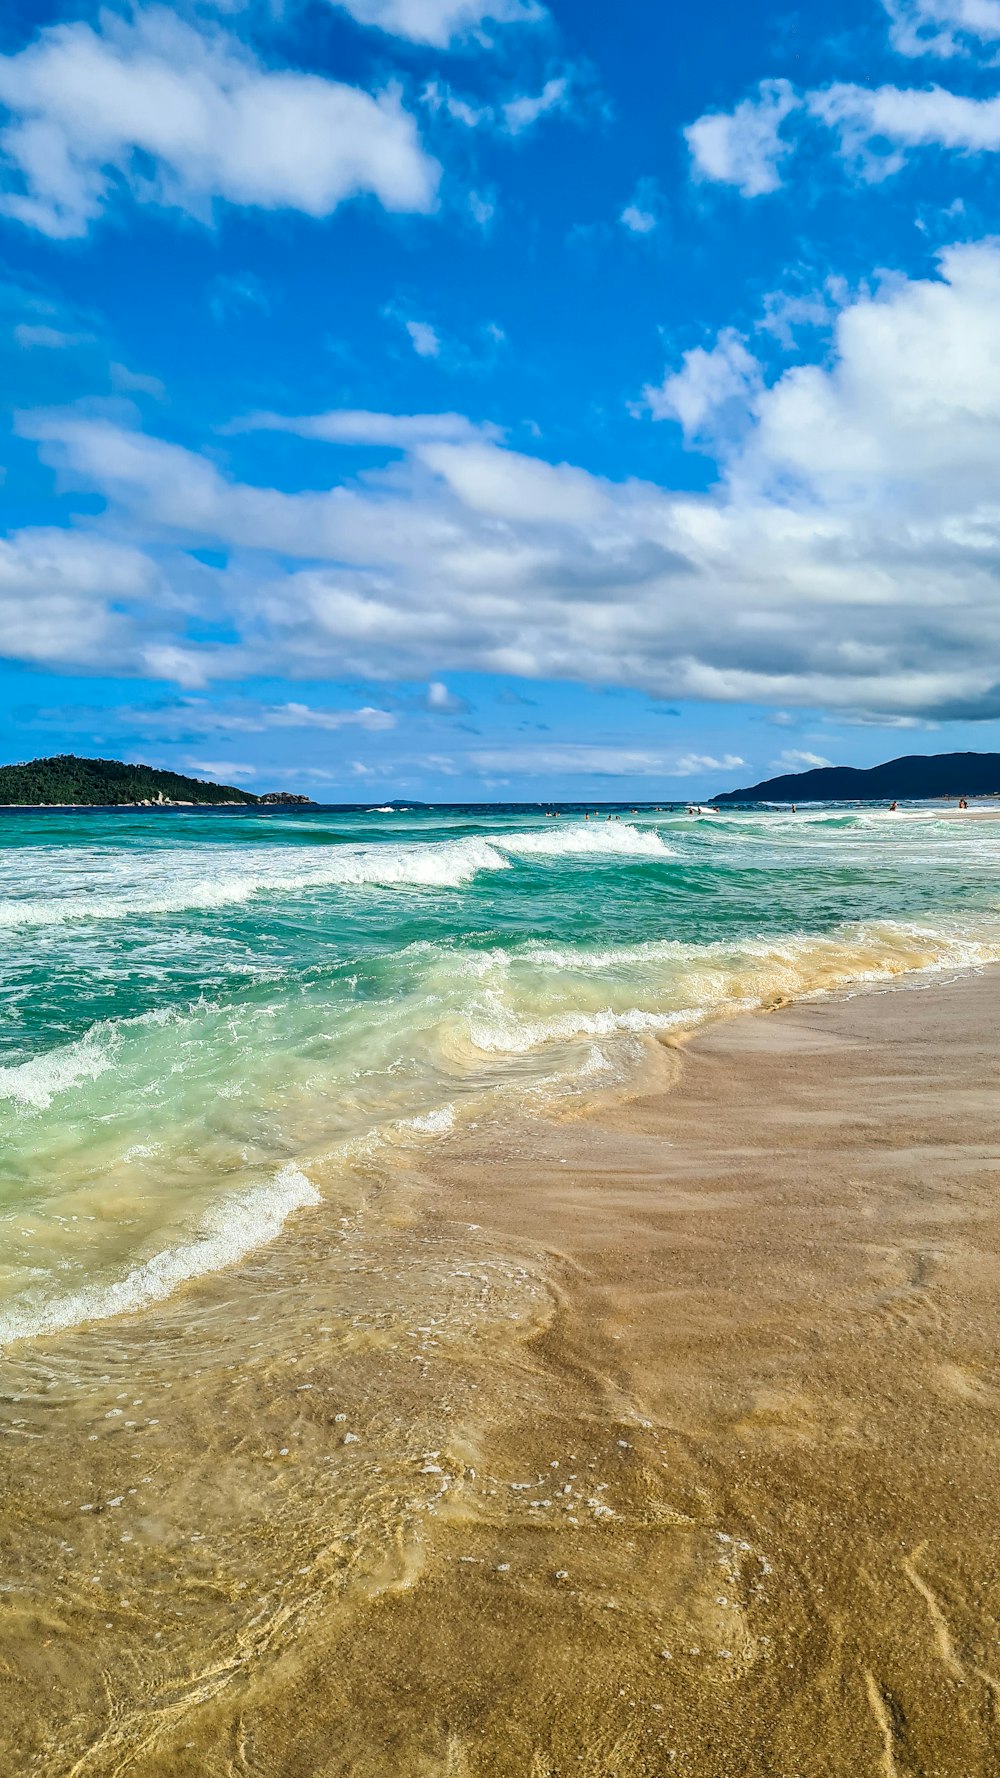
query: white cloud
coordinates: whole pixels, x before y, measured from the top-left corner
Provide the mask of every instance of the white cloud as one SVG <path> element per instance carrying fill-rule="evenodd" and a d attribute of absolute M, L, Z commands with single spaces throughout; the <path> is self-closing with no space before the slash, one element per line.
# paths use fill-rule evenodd
<path fill-rule="evenodd" d="M 421 147 L 416 125 L 392 88 L 377 95 L 314 75 L 264 67 L 236 38 L 221 31 L 197 30 L 166 8 L 138 9 L 130 22 L 105 11 L 97 30 L 83 23 L 50 26 L 19 54 L 0 58 L 0 103 L 9 114 L 0 142 L 10 177 L 0 211 L 57 239 L 84 235 L 124 182 L 137 200 L 180 208 L 207 221 L 215 200 L 325 217 L 347 198 L 369 192 L 392 211 L 429 211 L 434 204 L 440 168 Z"/>
<path fill-rule="evenodd" d="M 890 21 L 890 40 L 897 53 L 912 57 L 927 55 L 944 58 L 968 52 L 973 43 L 991 44 L 1000 39 L 1000 0 L 882 0 Z"/>
<path fill-rule="evenodd" d="M 315 728 L 333 731 L 348 727 L 358 727 L 371 732 L 384 731 L 395 727 L 396 719 L 392 713 L 373 706 L 366 706 L 351 710 L 318 710 L 300 703 L 290 702 L 284 705 L 271 708 L 264 713 L 264 725 L 270 727 Z"/>
<path fill-rule="evenodd" d="M 189 771 L 210 780 L 225 782 L 236 779 L 251 779 L 257 776 L 257 768 L 251 764 L 241 763 L 225 759 L 217 760 L 207 760 L 195 758 L 187 758 L 181 762 Z"/>
<path fill-rule="evenodd" d="M 116 722 L 135 730 L 165 739 L 195 735 L 256 734 L 275 729 L 338 731 L 345 728 L 358 728 L 371 733 L 394 729 L 397 719 L 393 713 L 374 706 L 351 709 L 319 709 L 294 700 L 278 705 L 260 704 L 248 699 L 222 703 L 185 696 L 162 705 L 119 707 L 113 712 Z"/>
<path fill-rule="evenodd" d="M 435 327 L 425 322 L 414 320 L 405 320 L 404 326 L 411 340 L 414 350 L 419 357 L 434 358 L 440 356 L 441 342 Z"/>
<path fill-rule="evenodd" d="M 661 196 L 655 180 L 647 178 L 640 180 L 632 197 L 622 210 L 619 220 L 629 232 L 642 236 L 650 234 L 658 227 Z"/>
<path fill-rule="evenodd" d="M 782 122 L 800 103 L 791 85 L 785 80 L 761 81 L 756 99 L 741 100 L 732 113 L 706 113 L 683 131 L 699 177 L 735 186 L 748 198 L 775 191 L 781 183 L 779 166 L 790 147 L 779 135 Z"/>
<path fill-rule="evenodd" d="M 112 387 L 117 393 L 134 394 L 146 394 L 158 400 L 166 399 L 166 390 L 161 380 L 153 376 L 132 371 L 129 367 L 119 362 L 113 361 L 109 365 L 109 374 Z"/>
<path fill-rule="evenodd" d="M 198 570 L 239 645 L 192 643 L 162 597 L 143 619 L 148 669 L 197 684 L 197 676 L 263 669 L 311 679 L 325 673 L 438 682 L 465 670 L 636 687 L 667 698 L 759 702 L 788 712 L 798 707 L 925 719 L 1000 715 L 1000 501 L 1000 246 L 985 243 L 948 250 L 936 278 L 897 280 L 843 304 L 822 363 L 796 365 L 771 385 L 745 376 L 741 424 L 726 425 L 718 486 L 704 494 L 598 477 L 573 464 L 550 464 L 475 436 L 398 440 L 404 459 L 354 480 L 295 493 L 235 481 L 205 456 L 79 411 L 21 416 L 19 427 L 72 488 L 106 497 L 111 521 L 149 539 L 168 584 L 183 590 L 195 568 L 184 551 L 195 544 L 229 552 L 227 571 Z M 56 617 L 44 627 L 45 647 L 75 647 Z M 690 424 L 712 414 L 687 379 Z"/>
<path fill-rule="evenodd" d="M 686 132 L 699 177 L 735 185 L 750 198 L 778 188 L 778 160 L 792 151 L 793 143 L 781 140 L 776 131 L 783 117 L 795 111 L 801 128 L 810 121 L 831 131 L 837 137 L 836 152 L 864 179 L 875 182 L 897 173 L 916 149 L 937 148 L 967 155 L 1000 152 L 1000 97 L 973 98 L 934 84 L 920 89 L 838 82 L 797 95 L 786 83 L 762 83 L 784 88 L 784 98 L 773 107 L 747 99 L 731 114 L 711 114 L 697 120 Z M 757 123 L 768 139 L 758 159 Z M 774 127 L 770 137 L 764 128 L 769 117 Z"/>
<path fill-rule="evenodd" d="M 657 219 L 652 212 L 640 209 L 634 202 L 630 202 L 623 210 L 620 217 L 621 224 L 630 232 L 642 235 L 652 232 L 657 227 Z"/>
<path fill-rule="evenodd" d="M 495 122 L 496 114 L 492 106 L 482 105 L 464 98 L 457 94 L 445 83 L 436 80 L 427 83 L 422 95 L 423 101 L 435 115 L 443 114 L 468 129 L 474 129 Z"/>
<path fill-rule="evenodd" d="M 545 17 L 545 8 L 534 0 L 332 0 L 358 22 L 417 43 L 445 49 L 453 40 L 475 34 L 482 42 L 482 27 L 486 24 L 516 24 L 537 23 Z"/>
<path fill-rule="evenodd" d="M 134 548 L 64 530 L 39 528 L 19 531 L 0 541 L 0 657 L 49 666 L 76 665 L 104 669 L 113 656 L 128 668 L 131 652 L 131 626 L 121 607 L 153 601 L 158 575 L 147 557 Z"/>
<path fill-rule="evenodd" d="M 751 396 L 763 384 L 760 366 L 735 330 L 725 329 L 710 352 L 699 346 L 684 353 L 681 371 L 668 373 L 660 386 L 646 386 L 643 392 L 644 401 L 654 419 L 677 419 L 681 424 L 687 437 L 695 437 L 703 433 L 729 404 L 736 403 L 745 408 Z"/>
<path fill-rule="evenodd" d="M 995 152 L 1000 148 L 1000 98 L 978 99 L 961 96 L 938 86 L 921 89 L 903 89 L 892 86 L 873 88 L 847 83 L 839 83 L 807 95 L 809 112 L 839 135 L 839 151 L 844 158 L 851 160 L 866 177 L 877 178 L 896 172 L 904 163 L 906 149 L 934 146 L 968 153 Z"/>
<path fill-rule="evenodd" d="M 498 436 L 498 429 L 488 424 L 479 426 L 460 414 L 446 412 L 424 415 L 401 415 L 358 410 L 332 410 L 318 415 L 291 417 L 266 412 L 250 415 L 232 423 L 224 430 L 231 433 L 249 431 L 276 431 L 333 443 L 371 445 L 405 450 L 429 442 L 462 442 Z"/>
<path fill-rule="evenodd" d="M 492 519 L 549 523 L 578 523 L 598 516 L 606 500 L 597 479 L 568 464 L 552 465 L 484 442 L 465 445 L 433 444 L 422 447 L 419 454 L 422 461 L 452 489 L 465 507 Z"/>
<path fill-rule="evenodd" d="M 468 707 L 465 701 L 451 693 L 447 685 L 440 681 L 433 681 L 428 685 L 425 703 L 429 711 L 440 714 L 455 714 L 465 711 Z"/>
<path fill-rule="evenodd" d="M 538 95 L 521 95 L 505 103 L 501 108 L 504 125 L 509 134 L 518 135 L 533 127 L 543 116 L 568 109 L 571 95 L 570 82 L 567 76 L 551 77 Z"/>
<path fill-rule="evenodd" d="M 567 742 L 502 746 L 471 750 L 469 760 L 478 770 L 488 773 L 513 773 L 529 776 L 546 776 L 554 774 L 621 777 L 662 775 L 668 768 L 662 754 L 625 746 Z"/>
<path fill-rule="evenodd" d="M 792 771 L 830 767 L 832 763 L 828 758 L 807 750 L 791 749 L 782 752 L 779 758 L 771 762 L 772 769 Z"/>
<path fill-rule="evenodd" d="M 468 195 L 468 207 L 473 220 L 479 228 L 487 228 L 495 216 L 497 209 L 496 197 L 475 191 L 470 191 Z"/>
<path fill-rule="evenodd" d="M 708 755 L 689 753 L 678 759 L 669 771 L 669 775 L 682 777 L 702 775 L 706 772 L 728 772 L 745 766 L 747 762 L 738 755 L 726 754 L 719 758 Z"/>
<path fill-rule="evenodd" d="M 446 83 L 436 80 L 428 82 L 421 95 L 424 103 L 435 115 L 443 115 L 467 129 L 483 128 L 497 131 L 508 136 L 519 136 L 532 128 L 546 115 L 568 111 L 572 100 L 572 71 L 563 75 L 550 77 L 538 94 L 516 94 L 500 104 L 485 104 L 462 97 Z"/>
<path fill-rule="evenodd" d="M 78 345 L 88 343 L 93 336 L 85 334 L 65 332 L 45 324 L 20 323 L 14 327 L 14 337 L 17 345 L 23 349 L 41 348 L 45 349 L 62 350 Z"/>

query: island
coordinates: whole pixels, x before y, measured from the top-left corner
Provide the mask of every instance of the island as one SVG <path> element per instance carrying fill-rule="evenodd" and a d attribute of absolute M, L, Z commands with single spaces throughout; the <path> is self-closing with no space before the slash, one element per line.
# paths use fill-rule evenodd
<path fill-rule="evenodd" d="M 716 794 L 711 800 L 714 804 L 826 802 L 830 801 L 915 800 L 1000 795 L 1000 753 L 953 752 L 944 754 L 904 756 L 871 768 L 823 767 L 778 776 L 749 787 Z"/>
<path fill-rule="evenodd" d="M 159 808 L 184 807 L 241 807 L 271 805 L 314 806 L 308 797 L 286 792 L 273 792 L 259 796 L 245 790 L 145 765 L 65 754 L 0 767 L 0 806 L 56 807 L 115 806 Z"/>

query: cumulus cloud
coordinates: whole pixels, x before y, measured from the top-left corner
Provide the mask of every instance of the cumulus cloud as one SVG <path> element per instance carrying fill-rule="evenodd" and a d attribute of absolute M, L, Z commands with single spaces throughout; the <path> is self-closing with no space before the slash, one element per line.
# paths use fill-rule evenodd
<path fill-rule="evenodd" d="M 475 34 L 482 42 L 484 24 L 535 24 L 546 17 L 545 8 L 534 0 L 332 0 L 333 4 L 348 12 L 357 22 L 416 43 L 445 49 L 452 41 Z"/>
<path fill-rule="evenodd" d="M 935 277 L 894 281 L 841 307 L 823 363 L 797 365 L 768 386 L 757 374 L 743 378 L 743 424 L 725 427 L 717 486 L 705 494 L 595 476 L 574 464 L 553 464 L 478 437 L 392 439 L 405 456 L 358 479 L 296 493 L 239 482 L 206 456 L 80 411 L 23 414 L 18 426 L 71 488 L 105 496 L 111 517 L 145 536 L 172 580 L 182 573 L 191 545 L 226 550 L 231 562 L 210 584 L 240 643 L 201 645 L 156 627 L 147 647 L 151 670 L 191 676 L 257 668 L 310 678 L 324 672 L 440 683 L 450 672 L 481 671 L 636 687 L 669 699 L 731 700 L 923 718 L 1000 716 L 1000 499 L 1000 246 L 982 243 L 948 250 Z M 68 653 L 74 644 L 55 620 L 46 629 Z"/>
<path fill-rule="evenodd" d="M 883 179 L 897 173 L 915 150 L 934 148 L 970 155 L 1000 151 L 1000 97 L 973 98 L 937 85 L 908 89 L 889 84 L 876 87 L 848 82 L 836 82 L 797 95 L 783 82 L 787 103 L 777 121 L 795 111 L 800 133 L 809 125 L 824 127 L 836 137 L 836 154 L 868 182 Z M 699 119 L 686 132 L 699 177 L 736 186 L 748 198 L 772 191 L 779 186 L 778 161 L 796 146 L 777 137 L 777 124 L 762 160 L 755 159 L 756 149 L 745 150 L 746 116 L 759 117 L 758 103 L 747 99 L 731 115 L 715 114 Z"/>
<path fill-rule="evenodd" d="M 374 96 L 356 87 L 287 69 L 267 68 L 234 37 L 220 30 L 198 30 L 164 7 L 137 10 L 130 21 L 104 12 L 97 30 L 82 22 L 48 27 L 21 53 L 0 58 L 0 105 L 8 114 L 0 139 L 8 182 L 0 197 L 0 211 L 56 239 L 82 236 L 124 184 L 136 200 L 176 207 L 207 221 L 215 201 L 326 216 L 347 198 L 370 193 L 391 211 L 429 211 L 434 205 L 440 168 L 421 146 L 417 126 L 393 88 Z"/>
<path fill-rule="evenodd" d="M 945 58 L 968 52 L 977 43 L 989 45 L 1000 39 L 1000 0 L 882 0 L 890 21 L 890 41 L 898 53 L 911 57 L 927 55 Z"/>
<path fill-rule="evenodd" d="M 687 437 L 697 437 L 712 427 L 726 408 L 735 403 L 745 412 L 750 397 L 762 384 L 761 368 L 735 330 L 725 329 L 710 351 L 698 346 L 684 353 L 681 370 L 667 373 L 661 385 L 645 387 L 644 402 L 655 419 L 671 418 L 679 421 Z"/>
<path fill-rule="evenodd" d="M 957 94 L 936 85 L 925 89 L 904 89 L 889 85 L 875 88 L 839 82 L 807 96 L 808 111 L 838 135 L 840 154 L 854 163 L 864 176 L 878 178 L 898 171 L 904 163 L 907 150 L 924 147 L 937 147 L 968 153 L 996 152 L 1000 147 L 1000 98 L 976 99 Z"/>
<path fill-rule="evenodd" d="M 683 131 L 698 177 L 735 186 L 744 196 L 753 197 L 772 192 L 780 186 L 780 162 L 791 150 L 780 134 L 781 125 L 800 102 L 788 80 L 765 80 L 760 83 L 756 97 L 742 100 L 731 113 L 720 112 L 704 114 Z"/>

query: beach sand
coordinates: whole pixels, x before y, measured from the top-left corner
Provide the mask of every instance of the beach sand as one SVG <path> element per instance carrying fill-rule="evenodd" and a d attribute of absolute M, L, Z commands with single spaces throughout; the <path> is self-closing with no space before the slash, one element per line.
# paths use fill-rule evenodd
<path fill-rule="evenodd" d="M 299 1218 L 285 1240 L 237 1272 L 199 1284 L 160 1310 L 7 1355 L 4 1373 L 0 1770 L 81 1778 L 569 1778 L 879 1778 L 977 1778 L 1000 1772 L 1000 1202 L 999 973 L 798 1004 L 720 1024 L 680 1048 L 658 1048 L 640 1092 L 556 1118 L 457 1130 L 381 1181 L 359 1178 L 357 1198 Z"/>

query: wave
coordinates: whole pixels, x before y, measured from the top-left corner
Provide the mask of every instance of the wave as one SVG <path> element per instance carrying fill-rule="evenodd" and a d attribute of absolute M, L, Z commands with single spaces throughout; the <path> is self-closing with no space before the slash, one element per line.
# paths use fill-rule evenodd
<path fill-rule="evenodd" d="M 51 1104 L 53 1096 L 75 1085 L 82 1079 L 95 1080 L 111 1066 L 113 1061 L 113 1040 L 109 1043 L 105 1029 L 99 1026 L 93 1028 L 77 1041 L 63 1048 L 33 1057 L 22 1063 L 0 1067 L 0 1100 L 7 1099 L 28 1108 L 42 1110 Z"/>
<path fill-rule="evenodd" d="M 105 920 L 197 910 L 205 911 L 243 903 L 266 893 L 295 893 L 310 889 L 407 886 L 435 888 L 461 888 L 479 872 L 510 869 L 510 861 L 487 840 L 471 838 L 437 844 L 342 846 L 320 865 L 310 852 L 309 863 L 296 870 L 268 868 L 271 857 L 246 858 L 235 868 L 217 870 L 211 877 L 204 874 L 204 857 L 199 855 L 197 871 L 173 867 L 173 881 L 152 893 L 136 885 L 109 893 L 83 891 L 74 895 L 36 899 L 26 897 L 0 901 L 0 928 L 53 925 L 75 920 Z"/>
<path fill-rule="evenodd" d="M 596 950 L 579 950 L 528 943 L 519 955 L 535 967 L 580 975 L 591 992 L 598 986 L 619 1004 L 521 1013 L 507 996 L 506 986 L 490 988 L 467 1016 L 468 1039 L 481 1053 L 519 1055 L 559 1042 L 694 1028 L 711 1017 L 756 1009 L 780 999 L 798 998 L 954 969 L 977 969 L 1000 963 L 1000 925 L 989 934 L 974 935 L 960 929 L 901 922 L 885 921 L 836 930 L 828 935 L 801 933 L 766 939 L 699 945 L 672 940 Z M 645 1005 L 621 1005 L 633 988 L 638 973 Z M 502 976 L 517 957 L 490 953 Z M 616 968 L 630 972 L 617 982 L 600 979 Z"/>
<path fill-rule="evenodd" d="M 565 827 L 554 826 L 541 832 L 493 836 L 493 844 L 519 857 L 615 856 L 661 858 L 675 855 L 655 830 L 635 828 L 629 824 L 594 821 Z"/>
<path fill-rule="evenodd" d="M 46 1110 L 54 1097 L 85 1080 L 96 1080 L 118 1063 L 123 1034 L 132 1027 L 168 1025 L 183 1016 L 177 1011 L 157 1008 L 133 1017 L 99 1020 L 75 1041 L 29 1058 L 23 1062 L 0 1067 L 0 1101 L 8 1100 L 27 1109 Z"/>
<path fill-rule="evenodd" d="M 20 897 L 0 901 L 0 929 L 56 925 L 79 920 L 107 920 L 216 909 L 245 903 L 260 895 L 297 893 L 317 889 L 396 888 L 459 889 L 481 873 L 510 870 L 512 858 L 589 856 L 664 857 L 672 855 L 657 834 L 623 825 L 580 824 L 557 832 L 473 836 L 438 842 L 356 844 L 335 847 L 319 864 L 312 850 L 298 868 L 288 868 L 286 852 L 278 862 L 272 853 L 250 852 L 229 862 L 214 858 L 216 869 L 206 875 L 204 854 L 177 857 L 163 867 L 165 881 L 153 891 L 136 882 L 105 892 L 83 889 L 58 897 Z"/>
<path fill-rule="evenodd" d="M 41 1303 L 16 1300 L 0 1309 L 0 1346 L 131 1312 L 169 1297 L 181 1284 L 238 1262 L 253 1250 L 276 1240 L 292 1212 L 321 1203 L 320 1193 L 293 1163 L 284 1165 L 268 1183 L 239 1193 L 229 1194 L 207 1213 L 192 1240 L 163 1250 L 111 1283 L 95 1285 Z"/>
<path fill-rule="evenodd" d="M 599 948 L 555 945 L 527 940 L 520 953 L 534 965 L 562 971 L 597 973 L 618 967 L 647 969 L 653 963 L 730 965 L 770 963 L 777 968 L 794 967 L 811 961 L 840 959 L 850 979 L 864 979 L 855 970 L 892 974 L 911 969 L 977 968 L 1000 961 L 1000 919 L 977 934 L 958 922 L 883 919 L 841 925 L 826 933 L 795 932 L 757 938 L 733 938 L 702 943 L 668 939 Z"/>

